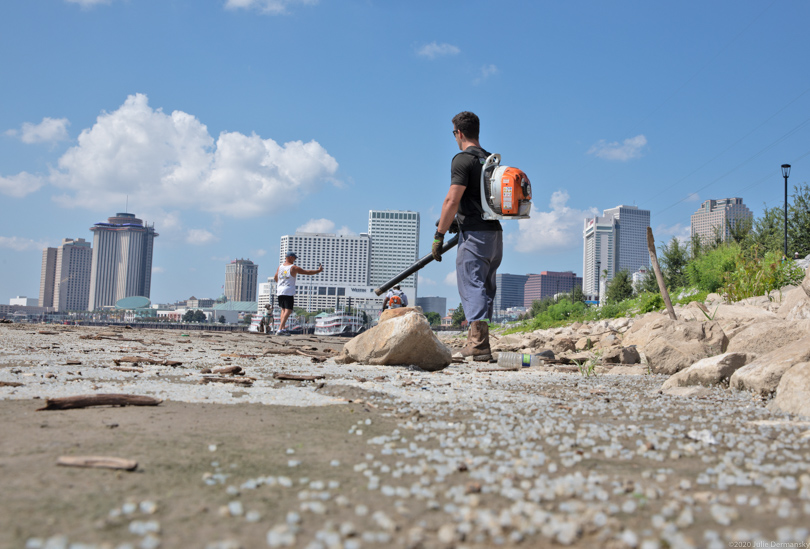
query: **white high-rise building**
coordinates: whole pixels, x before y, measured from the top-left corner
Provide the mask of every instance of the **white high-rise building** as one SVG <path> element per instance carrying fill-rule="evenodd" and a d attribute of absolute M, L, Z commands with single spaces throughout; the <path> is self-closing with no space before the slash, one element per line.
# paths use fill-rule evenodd
<path fill-rule="evenodd" d="M 294 252 L 297 256 L 296 265 L 307 270 L 316 270 L 321 263 L 325 271 L 316 275 L 299 275 L 296 284 L 296 306 L 311 311 L 340 308 L 349 306 L 366 311 L 371 314 L 381 308 L 383 298 L 375 295 L 369 284 L 369 258 L 371 245 L 369 235 L 339 235 L 328 233 L 298 233 L 282 236 L 280 244 L 279 265 L 283 263 L 288 252 Z M 268 282 L 274 279 L 270 276 Z"/>
<path fill-rule="evenodd" d="M 703 243 L 713 242 L 718 238 L 722 241 L 726 241 L 730 236 L 730 229 L 740 222 L 753 221 L 753 214 L 743 202 L 741 198 L 724 198 L 726 199 L 708 200 L 703 202 L 698 211 L 691 216 L 691 237 L 698 235 Z"/>
<path fill-rule="evenodd" d="M 418 259 L 418 252 L 420 221 L 420 214 L 412 211 L 384 210 L 369 210 L 368 234 L 371 240 L 370 268 L 369 273 L 369 284 L 376 288 L 387 282 L 410 266 Z M 417 293 L 417 273 L 400 282 L 403 291 L 407 288 L 412 288 L 414 297 Z"/>
<path fill-rule="evenodd" d="M 88 310 L 114 306 L 117 301 L 126 297 L 135 296 L 150 297 L 152 263 L 154 240 L 158 235 L 153 226 L 145 225 L 142 220 L 129 213 L 117 213 L 116 216 L 108 218 L 108 222 L 95 224 L 90 230 L 94 233 L 89 302 Z"/>
<path fill-rule="evenodd" d="M 604 210 L 603 215 L 584 220 L 583 237 L 584 242 L 583 259 L 583 293 L 591 298 L 604 298 L 606 284 L 620 271 L 625 270 L 629 273 L 635 273 L 639 268 L 649 266 L 650 260 L 646 239 L 646 231 L 650 224 L 650 210 L 642 210 L 635 206 L 620 205 L 615 208 Z"/>

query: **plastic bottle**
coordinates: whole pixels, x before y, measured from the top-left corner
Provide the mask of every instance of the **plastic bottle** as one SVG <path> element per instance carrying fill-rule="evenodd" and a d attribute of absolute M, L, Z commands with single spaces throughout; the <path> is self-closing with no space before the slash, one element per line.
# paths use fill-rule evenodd
<path fill-rule="evenodd" d="M 508 352 L 500 352 L 498 359 L 498 366 L 502 368 L 510 368 L 517 369 L 523 367 L 529 367 L 541 365 L 541 358 L 537 355 Z"/>

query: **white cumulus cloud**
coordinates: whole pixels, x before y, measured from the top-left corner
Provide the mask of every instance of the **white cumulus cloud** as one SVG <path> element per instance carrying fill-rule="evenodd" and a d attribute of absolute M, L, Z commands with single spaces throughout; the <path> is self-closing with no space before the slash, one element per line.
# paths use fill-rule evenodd
<path fill-rule="evenodd" d="M 220 240 L 213 234 L 205 229 L 191 229 L 187 231 L 186 242 L 193 245 L 202 245 Z"/>
<path fill-rule="evenodd" d="M 316 5 L 319 0 L 226 0 L 225 4 L 225 8 L 230 9 L 255 9 L 267 14 L 283 14 L 287 13 L 287 8 L 297 5 Z"/>
<path fill-rule="evenodd" d="M 491 64 L 485 65 L 480 68 L 478 77 L 474 81 L 475 84 L 479 84 L 491 77 L 499 72 L 497 66 Z"/>
<path fill-rule="evenodd" d="M 20 172 L 19 174 L 6 177 L 0 176 L 0 193 L 17 198 L 23 197 L 38 190 L 43 184 L 42 178 L 25 172 Z"/>
<path fill-rule="evenodd" d="M 457 279 L 456 272 L 457 271 L 453 270 L 446 275 L 444 279 L 445 284 L 450 286 L 457 287 Z"/>
<path fill-rule="evenodd" d="M 643 135 L 639 135 L 632 138 L 625 139 L 622 143 L 616 142 L 608 142 L 601 140 L 590 148 L 588 153 L 607 160 L 626 161 L 640 157 L 642 153 L 642 149 L 647 145 L 647 138 Z"/>
<path fill-rule="evenodd" d="M 14 237 L 8 237 L 0 236 L 0 248 L 4 248 L 11 249 L 15 251 L 24 251 L 41 250 L 48 247 L 48 243 L 41 241 L 37 241 L 27 238 L 12 236 Z"/>
<path fill-rule="evenodd" d="M 689 243 L 691 239 L 691 226 L 680 223 L 670 226 L 658 225 L 655 230 L 654 235 L 657 247 L 670 241 L 673 236 L 683 244 Z"/>
<path fill-rule="evenodd" d="M 161 109 L 152 109 L 145 94 L 132 95 L 114 112 L 101 114 L 92 127 L 81 132 L 77 146 L 72 147 L 58 160 L 58 167 L 50 176 L 51 183 L 65 190 L 56 200 L 63 205 L 103 210 L 125 202 L 127 195 L 131 203 L 148 204 L 150 208 L 190 208 L 242 218 L 288 209 L 319 188 L 322 183 L 331 181 L 338 167 L 337 161 L 317 142 L 294 141 L 280 145 L 271 139 L 234 132 L 222 132 L 215 141 L 205 126 L 194 116 L 179 110 L 166 115 Z"/>
<path fill-rule="evenodd" d="M 65 0 L 69 3 L 74 3 L 79 5 L 84 8 L 89 8 L 96 5 L 101 4 L 110 4 L 112 0 Z"/>
<path fill-rule="evenodd" d="M 436 286 L 437 282 L 433 280 L 425 276 L 424 277 L 421 273 L 419 274 L 418 275 L 418 285 L 421 286 Z"/>
<path fill-rule="evenodd" d="M 345 226 L 343 226 L 335 231 L 336 224 L 332 221 L 324 218 L 318 219 L 311 219 L 296 229 L 296 232 L 311 233 L 322 233 L 343 235 L 352 236 L 358 234 Z"/>
<path fill-rule="evenodd" d="M 45 143 L 53 143 L 70 139 L 66 128 L 70 124 L 67 118 L 56 119 L 45 117 L 39 124 L 35 124 L 28 122 L 23 123 L 20 130 L 9 130 L 5 132 L 8 136 L 19 137 L 21 141 L 28 144 Z"/>
<path fill-rule="evenodd" d="M 428 44 L 422 46 L 417 49 L 417 55 L 430 59 L 434 59 L 438 57 L 456 55 L 460 53 L 460 49 L 453 45 L 445 43 L 438 43 L 434 41 Z"/>
<path fill-rule="evenodd" d="M 596 207 L 585 210 L 574 209 L 567 206 L 569 195 L 566 191 L 557 191 L 552 194 L 549 204 L 549 211 L 540 211 L 532 204 L 531 218 L 518 221 L 519 232 L 508 235 L 507 240 L 517 251 L 527 253 L 557 251 L 576 246 L 582 247 L 582 238 L 583 222 L 585 218 L 600 214 Z"/>

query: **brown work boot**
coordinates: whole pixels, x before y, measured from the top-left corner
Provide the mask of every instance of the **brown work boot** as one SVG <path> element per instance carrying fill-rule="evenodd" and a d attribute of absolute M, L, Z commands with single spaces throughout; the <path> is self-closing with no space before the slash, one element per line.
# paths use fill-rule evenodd
<path fill-rule="evenodd" d="M 460 352 L 454 354 L 454 358 L 463 358 L 472 357 L 473 361 L 486 362 L 490 361 L 492 357 L 489 339 L 488 322 L 481 320 L 471 322 L 469 329 L 467 342 Z"/>

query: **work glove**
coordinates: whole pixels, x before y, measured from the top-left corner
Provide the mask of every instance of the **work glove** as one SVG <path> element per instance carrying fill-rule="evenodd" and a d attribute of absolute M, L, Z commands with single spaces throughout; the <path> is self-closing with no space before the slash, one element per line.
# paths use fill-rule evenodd
<path fill-rule="evenodd" d="M 444 243 L 444 234 L 440 233 L 437 231 L 434 235 L 434 240 L 432 246 L 432 255 L 435 261 L 441 262 L 442 260 L 441 256 L 442 250 Z"/>

